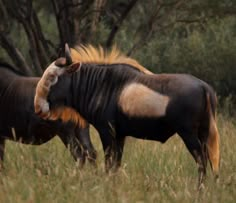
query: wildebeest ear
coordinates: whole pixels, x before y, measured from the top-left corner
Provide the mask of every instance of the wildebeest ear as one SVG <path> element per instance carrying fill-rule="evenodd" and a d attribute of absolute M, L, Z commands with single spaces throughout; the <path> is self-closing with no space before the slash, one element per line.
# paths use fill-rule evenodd
<path fill-rule="evenodd" d="M 66 65 L 71 65 L 72 64 L 72 60 L 71 56 L 70 49 L 67 43 L 65 45 L 65 51 Z"/>

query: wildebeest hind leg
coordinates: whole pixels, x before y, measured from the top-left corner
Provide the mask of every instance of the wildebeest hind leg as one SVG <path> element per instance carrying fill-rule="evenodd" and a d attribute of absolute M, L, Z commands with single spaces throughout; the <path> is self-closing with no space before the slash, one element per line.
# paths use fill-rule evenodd
<path fill-rule="evenodd" d="M 200 127 L 198 133 L 198 137 L 200 141 L 203 155 L 203 159 L 205 167 L 207 168 L 208 153 L 207 144 L 208 130 L 202 127 Z"/>
<path fill-rule="evenodd" d="M 115 148 L 115 154 L 114 167 L 114 171 L 117 171 L 118 169 L 121 165 L 121 161 L 123 153 L 124 144 L 125 140 L 125 137 L 124 136 L 120 137 L 121 136 L 116 135 Z"/>
<path fill-rule="evenodd" d="M 3 163 L 4 157 L 5 143 L 5 139 L 4 138 L 0 138 L 0 172 L 2 168 L 3 170 Z"/>
<path fill-rule="evenodd" d="M 203 182 L 204 177 L 205 179 L 206 171 L 206 163 L 204 160 L 204 156 L 200 140 L 198 138 L 197 130 L 194 130 L 190 131 L 183 131 L 180 133 L 179 134 L 183 140 L 187 148 L 195 160 L 198 165 L 199 181 L 198 179 L 199 187 L 200 187 Z"/>

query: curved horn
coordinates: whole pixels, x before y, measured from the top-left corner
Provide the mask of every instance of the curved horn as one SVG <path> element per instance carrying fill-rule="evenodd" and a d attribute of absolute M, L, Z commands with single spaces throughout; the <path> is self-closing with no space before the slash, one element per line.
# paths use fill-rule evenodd
<path fill-rule="evenodd" d="M 67 43 L 65 45 L 65 51 L 66 65 L 71 65 L 72 64 L 72 60 L 71 56 L 70 49 Z"/>

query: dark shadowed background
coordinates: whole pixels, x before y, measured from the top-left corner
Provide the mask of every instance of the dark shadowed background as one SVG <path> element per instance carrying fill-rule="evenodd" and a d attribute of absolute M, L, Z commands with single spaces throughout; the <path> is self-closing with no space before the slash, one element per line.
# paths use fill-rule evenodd
<path fill-rule="evenodd" d="M 236 0 L 148 0 L 144 1 L 138 0 L 45 0 L 38 1 L 25 0 L 0 0 L 0 59 L 13 65 L 27 75 L 41 75 L 46 66 L 57 56 L 60 47 L 64 47 L 64 43 L 68 42 L 70 46 L 85 44 L 101 45 L 108 48 L 115 44 L 125 53 L 133 57 L 146 67 L 156 73 L 169 72 L 181 72 L 190 73 L 210 83 L 217 91 L 220 98 L 227 98 L 227 105 L 234 100 L 236 93 Z"/>

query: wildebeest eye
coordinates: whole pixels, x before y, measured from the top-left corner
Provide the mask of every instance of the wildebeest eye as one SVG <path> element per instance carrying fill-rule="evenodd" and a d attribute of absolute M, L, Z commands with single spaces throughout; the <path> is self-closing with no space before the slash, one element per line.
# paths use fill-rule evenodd
<path fill-rule="evenodd" d="M 58 58 L 55 62 L 55 65 L 59 67 L 64 67 L 68 64 L 66 64 L 66 59 L 67 58 L 62 57 Z"/>

